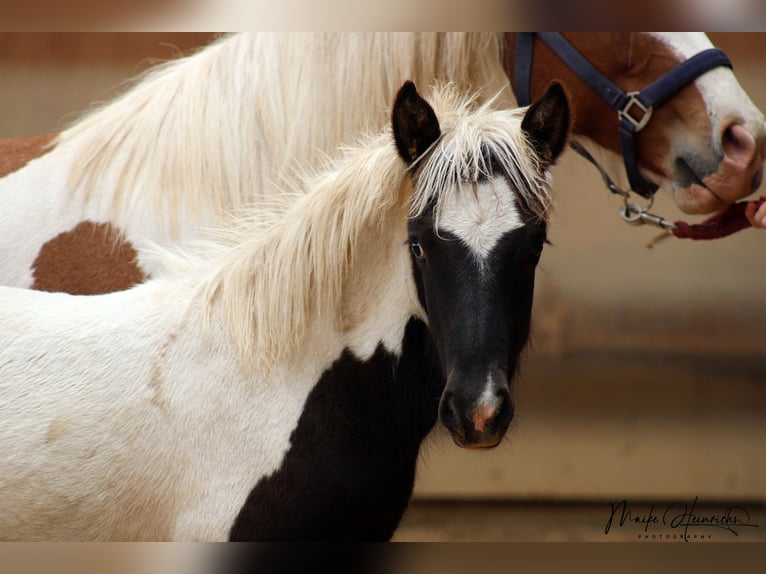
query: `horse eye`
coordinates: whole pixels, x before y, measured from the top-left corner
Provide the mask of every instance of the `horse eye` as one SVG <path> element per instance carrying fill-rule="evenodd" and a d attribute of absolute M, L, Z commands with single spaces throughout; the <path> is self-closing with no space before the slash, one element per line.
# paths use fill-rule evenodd
<path fill-rule="evenodd" d="M 415 239 L 411 239 L 410 244 L 411 250 L 416 259 L 421 260 L 425 257 L 425 253 L 420 243 Z"/>

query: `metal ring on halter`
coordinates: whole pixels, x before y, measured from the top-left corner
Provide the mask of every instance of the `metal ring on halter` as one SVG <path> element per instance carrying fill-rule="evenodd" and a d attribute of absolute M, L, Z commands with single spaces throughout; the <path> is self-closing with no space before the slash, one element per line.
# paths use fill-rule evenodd
<path fill-rule="evenodd" d="M 626 93 L 628 99 L 622 109 L 618 110 L 618 118 L 626 120 L 632 124 L 634 129 L 634 133 L 638 132 L 644 128 L 652 117 L 653 106 L 648 106 L 643 103 L 640 98 L 640 92 L 634 91 Z M 636 109 L 639 113 L 638 118 L 633 115 Z"/>
<path fill-rule="evenodd" d="M 619 213 L 622 219 L 627 223 L 631 225 L 643 225 L 644 223 L 641 217 L 642 209 L 638 204 L 629 202 L 626 199 L 623 206 L 619 209 Z"/>
<path fill-rule="evenodd" d="M 635 203 L 629 201 L 631 197 L 630 191 L 620 190 L 623 200 L 623 207 L 620 208 L 620 215 L 625 221 L 631 224 L 640 224 L 645 223 L 642 218 L 642 214 L 648 214 L 648 210 L 652 208 L 654 201 L 654 195 L 651 195 L 647 200 L 647 204 L 643 207 Z"/>

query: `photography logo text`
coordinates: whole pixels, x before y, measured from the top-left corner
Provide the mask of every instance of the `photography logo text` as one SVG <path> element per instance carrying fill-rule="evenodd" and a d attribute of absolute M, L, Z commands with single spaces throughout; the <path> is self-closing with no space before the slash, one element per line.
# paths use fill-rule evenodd
<path fill-rule="evenodd" d="M 749 511 L 741 505 L 730 505 L 715 511 L 706 510 L 702 511 L 698 510 L 698 496 L 692 502 L 678 501 L 665 506 L 657 504 L 641 505 L 640 510 L 630 505 L 627 500 L 609 504 L 609 513 L 604 530 L 605 536 L 616 529 L 626 529 L 635 533 L 636 539 L 651 541 L 678 541 L 691 542 L 718 539 L 722 536 L 737 537 L 746 529 L 760 527 L 753 520 Z"/>

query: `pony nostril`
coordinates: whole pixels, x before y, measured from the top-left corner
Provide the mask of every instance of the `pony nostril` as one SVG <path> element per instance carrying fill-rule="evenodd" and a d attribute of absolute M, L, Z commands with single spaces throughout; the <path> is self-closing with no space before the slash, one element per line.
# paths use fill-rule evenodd
<path fill-rule="evenodd" d="M 498 398 L 500 402 L 500 406 L 498 414 L 496 415 L 498 419 L 502 419 L 508 423 L 513 419 L 515 412 L 515 406 L 510 394 L 506 389 L 502 393 L 498 391 Z"/>
<path fill-rule="evenodd" d="M 722 138 L 722 144 L 724 153 L 726 157 L 738 163 L 745 165 L 749 163 L 753 158 L 756 152 L 756 143 L 754 137 L 747 128 L 740 124 L 732 124 L 723 131 Z"/>
<path fill-rule="evenodd" d="M 505 427 L 509 423 L 513 416 L 513 404 L 507 389 L 503 388 L 497 390 L 494 395 L 494 400 L 478 405 L 474 411 L 471 419 L 476 432 L 481 433 L 487 432 L 489 428 L 496 426 Z"/>
<path fill-rule="evenodd" d="M 485 404 L 478 407 L 474 412 L 472 420 L 476 432 L 483 433 L 485 430 L 486 423 L 494 418 L 499 409 L 497 404 Z"/>

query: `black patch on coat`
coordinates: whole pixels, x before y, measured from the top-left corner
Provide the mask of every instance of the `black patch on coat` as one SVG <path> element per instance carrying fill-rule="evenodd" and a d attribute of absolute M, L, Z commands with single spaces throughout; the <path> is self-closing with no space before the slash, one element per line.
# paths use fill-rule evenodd
<path fill-rule="evenodd" d="M 280 468 L 273 474 L 260 480 L 250 493 L 230 532 L 230 541 L 389 541 L 396 529 L 411 499 L 420 445 L 437 421 L 437 410 L 444 383 L 429 332 L 424 323 L 413 318 L 406 327 L 401 358 L 379 347 L 368 361 L 360 361 L 348 350 L 326 371 L 308 396 L 304 410 L 291 437 L 291 445 Z"/>

